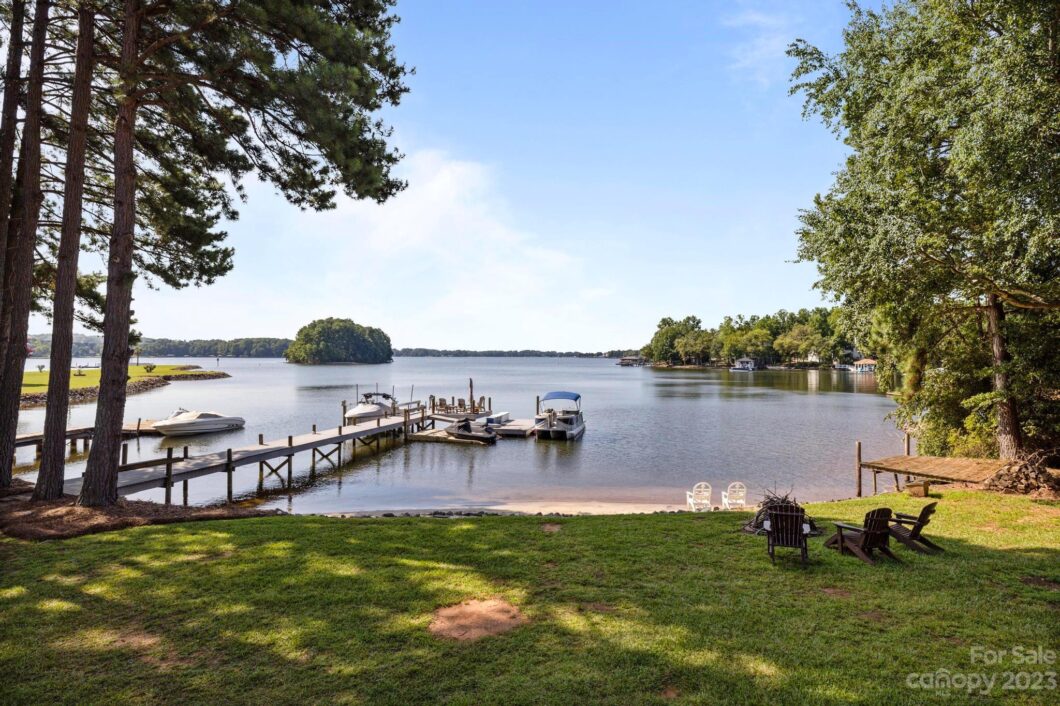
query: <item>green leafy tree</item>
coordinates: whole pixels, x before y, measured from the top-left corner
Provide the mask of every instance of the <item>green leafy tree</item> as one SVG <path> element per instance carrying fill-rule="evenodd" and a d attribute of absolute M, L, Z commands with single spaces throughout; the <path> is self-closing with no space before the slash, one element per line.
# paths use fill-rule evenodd
<path fill-rule="evenodd" d="M 392 361 L 393 353 L 389 337 L 378 328 L 362 326 L 348 319 L 329 318 L 314 321 L 299 330 L 295 339 L 284 354 L 289 362 L 307 364 L 346 363 L 387 363 Z"/>
<path fill-rule="evenodd" d="M 677 349 L 677 341 L 683 336 L 699 329 L 701 322 L 697 317 L 688 316 L 680 321 L 667 317 L 661 320 L 651 341 L 648 345 L 647 357 L 657 362 L 673 363 L 680 362 L 681 357 Z"/>
<path fill-rule="evenodd" d="M 798 60 L 793 90 L 805 93 L 807 114 L 819 114 L 851 150 L 830 191 L 802 215 L 799 257 L 818 263 L 821 286 L 886 333 L 886 343 L 907 376 L 903 399 L 906 415 L 926 419 L 947 406 L 943 385 L 930 384 L 928 372 L 941 368 L 962 379 L 963 404 L 993 428 L 1001 458 L 1020 456 L 1029 437 L 1039 445 L 1055 445 L 1059 434 L 1028 384 L 1023 338 L 1037 332 L 1051 338 L 1060 299 L 1060 31 L 1060 11 L 1055 0 L 992 0 L 972 3 L 947 0 L 902 0 L 878 12 L 854 8 L 842 51 L 832 56 L 800 40 L 788 52 Z M 1060 368 L 1054 347 L 1052 357 L 1035 361 L 1053 371 Z M 984 352 L 989 363 L 975 371 L 965 370 L 966 361 L 982 360 Z M 986 393 L 972 394 L 971 378 L 989 387 Z"/>

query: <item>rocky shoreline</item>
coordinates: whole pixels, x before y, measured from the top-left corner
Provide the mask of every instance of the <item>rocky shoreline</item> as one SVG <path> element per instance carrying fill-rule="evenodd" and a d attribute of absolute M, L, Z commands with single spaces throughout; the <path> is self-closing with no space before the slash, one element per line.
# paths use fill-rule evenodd
<path fill-rule="evenodd" d="M 135 394 L 155 389 L 169 385 L 171 381 L 183 381 L 217 379 L 232 377 L 227 373 L 220 371 L 195 371 L 177 374 L 166 374 L 139 378 L 129 381 L 126 388 L 126 394 Z M 97 400 L 99 392 L 98 386 L 73 389 L 69 390 L 69 404 L 83 404 L 93 402 Z M 20 409 L 25 409 L 44 406 L 47 400 L 47 392 L 21 394 Z M 186 366 L 186 370 L 193 370 L 196 366 Z"/>

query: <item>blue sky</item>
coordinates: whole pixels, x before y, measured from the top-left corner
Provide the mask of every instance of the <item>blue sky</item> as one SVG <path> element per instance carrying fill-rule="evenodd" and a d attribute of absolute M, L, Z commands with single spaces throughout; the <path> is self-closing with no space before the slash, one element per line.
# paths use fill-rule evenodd
<path fill-rule="evenodd" d="M 806 2 L 497 2 L 493 0 L 400 0 L 396 11 L 403 18 L 393 39 L 400 59 L 417 69 L 403 104 L 385 115 L 396 128 L 394 143 L 407 155 L 400 172 L 410 183 L 407 191 L 383 206 L 343 201 L 331 213 L 304 213 L 284 203 L 271 187 L 251 183 L 241 219 L 228 227 L 236 252 L 236 270 L 212 287 L 179 291 L 137 288 L 134 306 L 142 333 L 152 337 L 293 336 L 299 326 L 322 316 L 342 316 L 385 329 L 396 346 L 599 350 L 642 345 L 661 317 L 694 314 L 713 326 L 725 314 L 764 313 L 821 304 L 812 264 L 793 264 L 798 211 L 829 186 L 844 149 L 820 123 L 801 119 L 801 98 L 787 95 L 791 64 L 783 49 L 796 36 L 835 50 L 848 14 L 841 0 Z"/>

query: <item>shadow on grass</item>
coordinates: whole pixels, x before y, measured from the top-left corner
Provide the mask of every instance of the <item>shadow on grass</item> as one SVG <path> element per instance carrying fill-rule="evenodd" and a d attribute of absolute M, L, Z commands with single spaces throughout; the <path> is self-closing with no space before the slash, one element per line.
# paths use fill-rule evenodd
<path fill-rule="evenodd" d="M 862 702 L 918 703 L 948 695 L 906 688 L 907 673 L 970 669 L 970 647 L 1056 646 L 1057 593 L 1022 578 L 1060 579 L 1054 506 L 970 501 L 940 503 L 932 534 L 947 551 L 942 556 L 920 556 L 899 547 L 902 564 L 870 566 L 823 548 L 823 538 L 811 540 L 811 565 L 802 570 L 794 553 L 771 566 L 763 539 L 739 532 L 747 513 L 597 517 L 558 520 L 560 532 L 543 533 L 540 518 L 342 520 L 316 517 L 291 517 L 144 528 L 51 544 L 0 543 L 5 568 L 0 586 L 0 666 L 20 678 L 9 693 L 13 700 L 102 701 L 329 701 L 489 703 L 641 702 L 674 697 L 719 702 L 845 703 Z M 510 633 L 470 644 L 438 640 L 426 631 L 433 609 L 469 598 L 499 596 L 519 606 L 532 622 Z M 867 508 L 884 504 L 908 512 L 924 501 L 885 497 L 814 506 L 811 511 L 818 521 L 858 521 Z M 1000 532 L 980 528 L 1000 522 Z"/>

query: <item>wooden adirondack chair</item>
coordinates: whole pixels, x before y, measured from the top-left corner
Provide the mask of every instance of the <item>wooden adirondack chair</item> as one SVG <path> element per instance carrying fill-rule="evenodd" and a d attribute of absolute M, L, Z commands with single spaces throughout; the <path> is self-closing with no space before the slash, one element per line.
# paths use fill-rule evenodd
<path fill-rule="evenodd" d="M 893 512 L 888 508 L 879 508 L 866 513 L 863 527 L 838 522 L 834 523 L 838 532 L 825 542 L 826 547 L 837 549 L 841 554 L 848 552 L 870 565 L 875 565 L 874 551 L 878 550 L 883 554 L 895 561 L 900 561 L 889 548 L 889 536 L 888 526 Z"/>
<path fill-rule="evenodd" d="M 772 562 L 775 563 L 775 547 L 795 548 L 800 550 L 802 563 L 806 564 L 808 560 L 808 551 L 807 538 L 810 532 L 810 526 L 806 518 L 804 509 L 794 504 L 782 504 L 768 507 L 766 520 L 763 525 L 767 539 L 767 550 Z"/>
<path fill-rule="evenodd" d="M 710 484 L 706 482 L 701 482 L 694 485 L 692 491 L 686 491 L 686 497 L 688 506 L 693 512 L 713 510 L 712 501 L 712 489 Z"/>
<path fill-rule="evenodd" d="M 931 517 L 934 513 L 938 502 L 933 502 L 923 507 L 918 516 L 898 513 L 890 520 L 889 532 L 891 536 L 914 551 L 931 554 L 943 552 L 944 550 L 922 535 L 923 528 L 929 523 Z"/>

